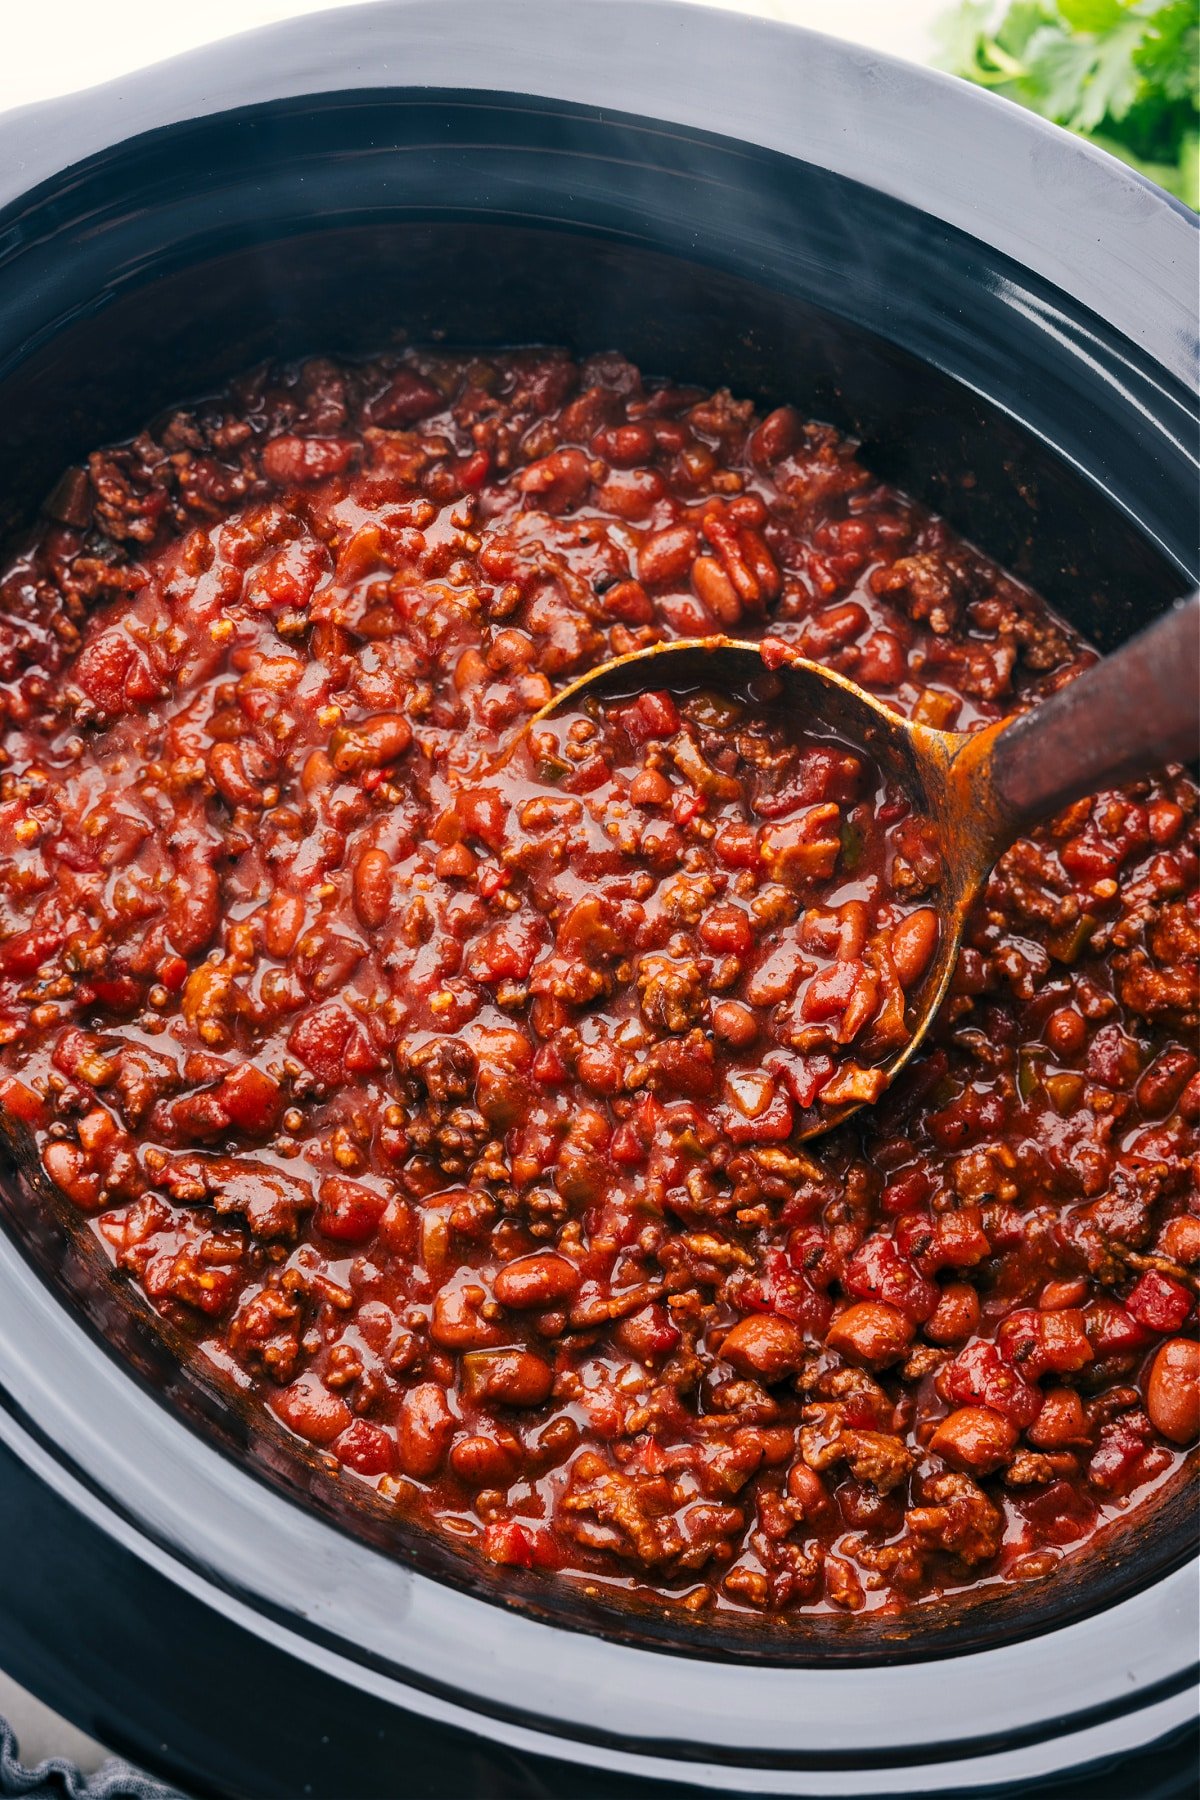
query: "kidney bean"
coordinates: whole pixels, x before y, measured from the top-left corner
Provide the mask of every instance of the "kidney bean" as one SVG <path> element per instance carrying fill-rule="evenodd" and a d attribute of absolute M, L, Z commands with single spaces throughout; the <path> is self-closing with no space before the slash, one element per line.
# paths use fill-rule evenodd
<path fill-rule="evenodd" d="M 231 806 L 261 807 L 263 801 L 261 788 L 247 771 L 245 747 L 235 743 L 217 743 L 211 749 L 207 758 L 209 771 L 216 788 Z"/>
<path fill-rule="evenodd" d="M 298 1435 L 319 1446 L 329 1445 L 351 1426 L 352 1415 L 346 1403 L 326 1388 L 314 1372 L 303 1375 L 291 1385 L 275 1395 L 272 1402 L 274 1411 L 287 1426 Z"/>
<path fill-rule="evenodd" d="M 485 1289 L 473 1283 L 460 1287 L 443 1288 L 435 1300 L 430 1327 L 430 1334 L 434 1342 L 448 1349 L 461 1350 L 486 1347 L 503 1343 L 506 1335 L 503 1329 L 483 1316 L 480 1310 L 486 1300 Z"/>
<path fill-rule="evenodd" d="M 802 647 L 807 657 L 824 658 L 865 633 L 870 623 L 866 609 L 858 602 L 848 601 L 832 606 L 817 614 L 806 623 L 801 638 Z"/>
<path fill-rule="evenodd" d="M 416 1385 L 404 1394 L 399 1407 L 397 1425 L 397 1444 L 400 1463 L 405 1474 L 417 1480 L 430 1480 L 437 1474 L 445 1459 L 456 1425 L 445 1391 L 435 1382 L 425 1381 Z"/>
<path fill-rule="evenodd" d="M 677 524 L 649 534 L 643 539 L 638 554 L 638 574 L 643 585 L 654 586 L 681 582 L 689 575 L 696 552 L 697 533 L 691 525 Z"/>
<path fill-rule="evenodd" d="M 650 459 L 656 450 L 654 432 L 646 422 L 605 425 L 591 439 L 591 448 L 595 454 L 617 467 L 631 468 Z"/>
<path fill-rule="evenodd" d="M 793 407 L 783 406 L 772 411 L 759 423 L 751 434 L 747 448 L 751 459 L 761 467 L 768 468 L 787 457 L 799 446 L 803 433 L 803 426 L 799 415 Z"/>
<path fill-rule="evenodd" d="M 662 476 L 654 469 L 628 469 L 614 473 L 598 485 L 595 491 L 595 503 L 602 511 L 630 521 L 646 520 L 663 497 L 665 489 Z"/>
<path fill-rule="evenodd" d="M 532 1352 L 524 1350 L 469 1351 L 462 1360 L 464 1394 L 470 1402 L 501 1404 L 519 1408 L 540 1406 L 549 1398 L 553 1383 L 553 1371 L 545 1361 Z"/>
<path fill-rule="evenodd" d="M 549 512 L 561 514 L 571 510 L 583 500 L 591 483 L 591 468 L 587 456 L 577 448 L 556 451 L 529 465 L 517 479 L 517 486 L 523 494 L 534 499 Z"/>
<path fill-rule="evenodd" d="M 903 988 L 910 989 L 918 983 L 925 972 L 933 955 L 939 933 L 938 917 L 934 908 L 921 908 L 906 916 L 893 930 L 891 937 L 891 952 L 897 975 Z"/>
<path fill-rule="evenodd" d="M 578 1268 L 564 1257 L 551 1252 L 539 1252 L 515 1259 L 500 1270 L 492 1284 L 496 1299 L 509 1308 L 520 1310 L 544 1310 L 570 1298 L 578 1289 L 581 1277 Z"/>
<path fill-rule="evenodd" d="M 360 921 L 366 929 L 377 930 L 385 924 L 391 909 L 392 887 L 392 872 L 390 858 L 379 848 L 371 848 L 362 852 L 355 865 L 353 876 L 353 896 L 355 911 Z"/>
<path fill-rule="evenodd" d="M 710 556 L 699 556 L 694 561 L 691 572 L 692 585 L 698 597 L 720 624 L 736 625 L 742 617 L 742 604 L 732 582 L 720 562 Z"/>
<path fill-rule="evenodd" d="M 352 728 L 346 727 L 335 730 L 330 739 L 330 759 L 335 770 L 344 774 L 383 767 L 403 754 L 412 742 L 412 730 L 406 717 L 398 713 L 381 713 Z"/>
<path fill-rule="evenodd" d="M 395 373 L 382 391 L 373 397 L 364 408 L 364 416 L 369 424 L 393 429 L 411 425 L 441 410 L 445 404 L 444 398 L 436 386 L 413 370 L 401 369 Z"/>
<path fill-rule="evenodd" d="M 468 1486 L 476 1490 L 487 1488 L 503 1491 L 509 1487 L 520 1467 L 520 1447 L 515 1441 L 510 1445 L 481 1434 L 473 1434 L 457 1441 L 450 1452 L 450 1466 L 456 1476 Z"/>
<path fill-rule="evenodd" d="M 752 527 L 744 527 L 737 534 L 743 560 L 752 575 L 760 599 L 764 602 L 775 601 L 781 592 L 783 581 L 781 572 L 760 532 Z"/>
<path fill-rule="evenodd" d="M 725 515 L 710 508 L 704 515 L 703 530 L 714 550 L 740 605 L 748 609 L 757 610 L 762 600 L 760 585 L 744 549 L 741 537 Z"/>
<path fill-rule="evenodd" d="M 343 472 L 348 468 L 355 455 L 355 446 L 347 440 L 316 437 L 306 438 L 285 434 L 268 442 L 261 453 L 264 474 L 275 484 L 285 487 L 317 484 Z"/>
<path fill-rule="evenodd" d="M 284 961 L 293 951 L 303 926 L 305 917 L 305 903 L 299 895 L 277 890 L 272 896 L 265 909 L 263 916 L 264 945 L 270 955 Z"/>
<path fill-rule="evenodd" d="M 211 867 L 202 864 L 194 867 L 171 883 L 168 893 L 166 924 L 168 937 L 173 947 L 186 957 L 193 956 L 208 946 L 217 931 L 220 903 L 220 886 L 217 874 Z"/>

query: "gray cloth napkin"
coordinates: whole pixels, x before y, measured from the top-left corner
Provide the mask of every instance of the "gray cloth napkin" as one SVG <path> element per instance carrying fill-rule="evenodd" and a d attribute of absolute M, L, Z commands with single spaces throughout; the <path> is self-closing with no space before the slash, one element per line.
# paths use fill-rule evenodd
<path fill-rule="evenodd" d="M 106 1761 L 96 1773 L 88 1777 L 64 1758 L 48 1758 L 31 1769 L 19 1763 L 16 1740 L 6 1720 L 0 1717 L 0 1798 L 12 1800 L 19 1796 L 32 1800 L 184 1800 L 178 1791 L 114 1758 Z"/>

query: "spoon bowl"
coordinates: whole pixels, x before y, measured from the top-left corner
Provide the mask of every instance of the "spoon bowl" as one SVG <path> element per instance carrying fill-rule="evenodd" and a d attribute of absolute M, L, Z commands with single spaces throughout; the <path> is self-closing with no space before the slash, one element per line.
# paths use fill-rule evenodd
<path fill-rule="evenodd" d="M 780 710 L 808 727 L 817 722 L 869 756 L 896 781 L 935 828 L 943 859 L 943 876 L 931 900 L 938 910 L 939 935 L 929 966 L 906 1000 L 907 1040 L 880 1069 L 888 1085 L 917 1053 L 950 987 L 967 919 L 1001 853 L 1028 827 L 1086 793 L 1196 755 L 1200 733 L 1200 595 L 1192 595 L 1112 656 L 1097 663 L 1033 710 L 1005 717 L 968 732 L 948 732 L 905 718 L 846 677 L 804 657 L 776 638 L 753 641 L 718 636 L 661 643 L 606 661 L 563 687 L 523 726 L 518 743 L 540 724 L 586 696 L 632 697 L 650 687 L 746 689 L 767 674 L 776 677 Z M 795 1134 L 800 1140 L 817 1136 L 841 1123 L 866 1102 L 859 1100 L 808 1115 Z"/>

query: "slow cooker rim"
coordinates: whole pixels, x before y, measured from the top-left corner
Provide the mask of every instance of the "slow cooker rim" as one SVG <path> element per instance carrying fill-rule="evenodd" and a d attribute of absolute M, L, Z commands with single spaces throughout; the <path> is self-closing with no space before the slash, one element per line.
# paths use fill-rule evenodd
<path fill-rule="evenodd" d="M 681 0 L 572 0 L 569 27 L 550 0 L 368 0 L 362 4 L 302 16 L 207 44 L 110 82 L 0 115 L 0 210 L 97 151 L 159 127 L 261 102 L 351 88 L 413 87 L 505 92 L 611 108 L 613 21 L 639 16 L 639 40 L 688 63 L 689 80 L 670 85 L 649 75 L 655 64 L 621 62 L 622 112 L 712 132 L 829 168 L 938 218 L 1023 264 L 1110 322 L 1190 389 L 1200 360 L 1192 281 L 1198 216 L 1139 172 L 1043 118 L 958 78 L 806 29 Z M 802 56 L 818 65 L 800 116 L 778 126 L 753 94 L 730 93 L 731 76 L 752 66 L 761 80 Z M 944 190 L 931 206 L 927 168 L 918 161 L 922 122 L 936 105 L 943 130 L 959 142 L 958 164 L 938 167 Z M 841 130 L 849 90 L 881 111 L 873 156 L 871 132 Z M 1146 280 L 1157 279 L 1170 317 L 1161 321 L 1143 300 Z M 1134 287 L 1118 286 L 1119 246 L 1131 233 L 1138 241 L 1124 273 Z M 464 67 L 456 45 L 471 42 L 479 75 Z M 1054 189 L 1054 221 L 1038 217 Z M 392 73 L 392 57 L 403 56 L 401 79 Z M 709 70 L 696 63 L 703 40 Z"/>
<path fill-rule="evenodd" d="M 156 1570 L 247 1636 L 266 1637 L 340 1680 L 352 1680 L 391 1705 L 402 1705 L 549 1755 L 599 1754 L 687 1766 L 700 1762 L 763 1777 L 933 1766 L 950 1771 L 971 1757 L 1035 1749 L 1063 1734 L 1123 1734 L 1134 1715 L 1157 1708 L 1175 1724 L 1189 1717 L 1197 1604 L 1194 1564 L 1186 1564 L 1113 1607 L 1032 1638 L 956 1656 L 853 1668 L 753 1666 L 688 1657 L 573 1631 L 568 1670 L 562 1628 L 445 1585 L 338 1531 L 301 1502 L 257 1478 L 134 1380 L 116 1358 L 97 1355 L 86 1325 L 65 1314 L 44 1276 L 21 1254 L 0 1259 L 0 1440 L 78 1513 L 84 1525 L 114 1538 L 130 1561 Z M 351 1616 L 368 1592 L 394 1608 L 410 1658 L 356 1642 Z M 326 1564 L 328 1573 L 300 1600 L 279 1591 L 279 1579 Z M 347 1582 L 352 1590 L 345 1618 L 335 1616 Z M 54 1379 L 69 1366 L 76 1385 Z"/>
<path fill-rule="evenodd" d="M 1185 1604 L 1191 1593 L 1191 1586 L 1189 1573 L 1186 1569 L 1176 1570 L 1173 1575 L 1166 1577 L 1163 1582 L 1156 1584 L 1154 1588 L 1144 1592 L 1159 1595 L 1161 1590 L 1165 1596 L 1165 1591 L 1169 1588 L 1170 1594 L 1166 1602 L 1171 1608 Z M 381 0 L 381 4 L 368 8 L 355 8 L 355 12 L 380 14 L 387 13 L 398 16 L 402 13 L 407 14 L 414 10 L 425 8 L 425 0 L 410 0 L 410 4 L 395 5 L 394 0 Z M 220 1457 L 220 1452 L 213 1450 L 211 1446 L 203 1443 L 193 1432 L 179 1421 L 170 1420 L 171 1425 L 186 1435 L 187 1440 L 196 1445 L 201 1445 L 206 1453 L 215 1457 Z M 1173 1692 L 1178 1690 L 1179 1683 L 1187 1679 L 1187 1672 L 1175 1670 L 1167 1681 L 1167 1687 Z M 1152 1684 L 1141 1690 L 1135 1689 L 1135 1699 L 1148 1700 L 1152 1692 L 1158 1692 L 1158 1684 Z M 628 1646 L 612 1646 L 623 1654 L 636 1656 L 657 1655 L 654 1651 L 631 1650 Z M 137 1554 L 147 1554 L 153 1540 L 143 1533 L 137 1550 Z M 789 1676 L 793 1679 L 807 1677 L 808 1671 L 785 1670 L 778 1672 Z M 1112 1608 L 1103 1616 L 1107 1624 L 1111 1620 L 1115 1626 L 1117 1622 L 1118 1608 Z M 0 120 L 0 152 L 2 151 L 5 140 L 4 131 L 12 122 Z M 1044 1641 L 1048 1643 L 1059 1643 L 1061 1633 L 1055 1632 L 1047 1635 Z M 170 1419 L 164 1408 L 155 1406 L 154 1413 L 162 1419 Z M 346 17 L 345 13 L 340 12 L 335 15 L 319 15 L 318 19 L 326 21 L 330 18 L 336 16 L 340 21 Z M 683 9 L 673 7 L 660 7 L 656 5 L 655 10 L 668 11 L 675 13 Z M 277 32 L 282 36 L 289 28 L 285 27 L 266 28 L 267 30 Z M 861 1677 L 870 1672 L 863 1670 L 855 1670 L 855 1681 L 861 1681 Z M 321 91 L 328 91 L 330 83 L 327 78 L 321 81 Z M 248 1482 L 254 1479 L 241 1471 L 237 1471 L 240 1477 Z M 438 1595 L 444 1594 L 447 1590 L 436 1584 L 430 1583 L 429 1586 L 437 1586 Z M 921 1745 L 922 1754 L 929 1754 L 929 1745 Z M 983 1675 L 977 1658 L 972 1658 L 977 1670 Z M 537 1628 L 556 1632 L 556 1627 L 545 1627 L 539 1625 Z M 280 1504 L 287 1504 L 280 1495 L 273 1498 Z M 890 1678 L 894 1679 L 895 1675 L 894 1669 L 886 1671 Z M 728 1670 L 731 1665 L 725 1664 L 720 1664 L 721 1669 Z M 761 1679 L 764 1671 L 756 1670 L 756 1676 Z M 989 1656 L 992 1652 L 980 1652 L 978 1656 Z M 418 1582 L 426 1579 L 418 1576 L 412 1578 Z M 294 22 L 308 24 L 314 22 L 310 20 Z M 914 1666 L 928 1669 L 929 1664 Z M 323 76 L 327 74 L 328 64 L 322 72 Z M 65 1469 L 67 1465 L 64 1459 L 60 1465 Z M 449 0 L 450 4 L 457 5 L 457 0 Z M 6 1276 L 12 1271 L 6 1268 L 4 1272 Z M 218 1590 L 214 1584 L 213 1590 L 214 1596 Z M 121 136 L 128 136 L 127 132 L 123 131 Z M 738 24 L 745 24 L 745 21 L 738 20 Z M 524 8 L 524 12 L 536 9 Z M 472 1601 L 471 1605 L 478 1605 L 478 1602 Z M 448 0 L 442 0 L 442 5 L 446 4 Z M 730 19 L 735 15 L 725 15 Z M 577 1641 L 596 1641 L 579 1639 Z M 266 34 L 254 34 L 260 37 Z M 3 161 L 3 157 L 0 153 L 0 160 Z M 1134 1597 L 1140 1600 L 1143 1596 Z M 270 1492 L 264 1488 L 262 1492 Z M 556 1729 L 566 1729 L 560 1726 Z M 493 85 L 489 80 L 488 86 Z M 493 1613 L 498 1609 L 492 1608 Z M 904 68 L 904 64 L 897 67 Z M 981 98 L 990 98 L 983 95 Z M 1083 1621 L 1084 1625 L 1089 1622 Z M 192 59 L 182 59 L 188 61 Z"/>

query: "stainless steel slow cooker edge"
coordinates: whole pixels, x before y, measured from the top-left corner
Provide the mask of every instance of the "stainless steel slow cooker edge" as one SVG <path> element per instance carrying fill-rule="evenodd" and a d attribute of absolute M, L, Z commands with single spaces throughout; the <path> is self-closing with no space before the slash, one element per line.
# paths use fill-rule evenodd
<path fill-rule="evenodd" d="M 659 0 L 389 0 L 255 32 L 95 92 L 0 118 L 0 516 L 15 529 L 70 458 L 267 353 L 381 348 L 397 329 L 484 343 L 537 339 L 625 349 L 645 366 L 797 402 L 864 438 L 870 462 L 934 504 L 1103 642 L 1115 642 L 1195 576 L 1194 225 L 1168 198 L 1110 160 L 982 93 L 814 35 Z M 200 1792 L 353 1794 L 487 1792 L 605 1794 L 616 1788 L 806 1794 L 956 1792 L 1097 1765 L 1187 1726 L 1196 1638 L 1193 1518 L 1182 1493 L 1082 1572 L 995 1623 L 949 1606 L 849 1667 L 838 1641 L 680 1645 L 677 1627 L 613 1620 L 441 1565 L 430 1546 L 394 1545 L 372 1517 L 351 1535 L 319 1471 L 301 1496 L 281 1447 L 220 1407 L 200 1369 L 176 1359 L 12 1172 L 4 1180 L 0 1271 L 0 1662 L 96 1733 Z"/>

